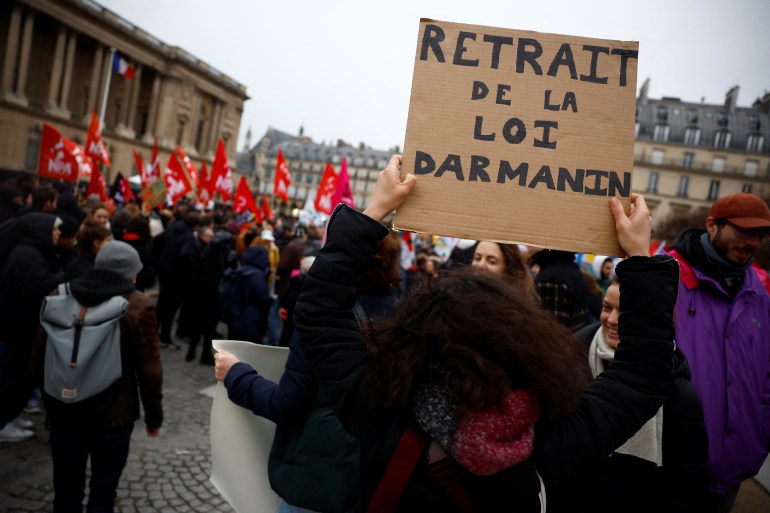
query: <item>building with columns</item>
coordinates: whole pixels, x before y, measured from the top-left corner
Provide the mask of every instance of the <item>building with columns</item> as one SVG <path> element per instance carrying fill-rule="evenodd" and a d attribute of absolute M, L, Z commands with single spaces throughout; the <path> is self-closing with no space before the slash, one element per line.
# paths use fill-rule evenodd
<path fill-rule="evenodd" d="M 212 162 L 218 139 L 223 139 L 233 170 L 237 172 L 235 154 L 244 101 L 248 99 L 245 86 L 177 47 L 170 46 L 92 0 L 11 0 L 0 5 L 0 173 L 36 173 L 42 124 L 47 122 L 76 143 L 84 144 L 92 112 L 104 113 L 103 137 L 108 146 L 113 168 L 105 171 L 108 182 L 119 172 L 126 176 L 136 173 L 132 147 L 148 161 L 157 135 L 163 164 L 178 143 L 194 162 Z M 134 76 L 130 79 L 112 70 L 113 51 L 134 67 Z"/>
<path fill-rule="evenodd" d="M 770 198 L 770 93 L 758 99 L 749 107 L 737 106 L 738 85 L 727 91 L 724 104 L 711 104 L 683 101 L 678 98 L 664 97 L 660 99 L 648 98 L 649 79 L 643 85 L 637 99 L 633 191 L 643 194 L 656 222 L 661 221 L 670 213 L 688 214 L 700 211 L 706 213 L 717 198 L 740 192 L 749 192 L 765 199 Z"/>

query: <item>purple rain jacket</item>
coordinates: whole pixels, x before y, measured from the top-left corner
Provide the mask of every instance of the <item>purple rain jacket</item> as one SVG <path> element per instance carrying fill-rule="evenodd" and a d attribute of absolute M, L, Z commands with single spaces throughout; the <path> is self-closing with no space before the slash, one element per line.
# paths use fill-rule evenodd
<path fill-rule="evenodd" d="M 702 402 L 709 443 L 709 484 L 712 491 L 723 493 L 756 474 L 764 462 L 770 448 L 770 298 L 752 267 L 747 269 L 743 286 L 732 300 L 719 283 L 694 267 L 674 249 L 667 247 L 666 252 L 680 262 L 679 294 L 675 309 L 676 345 L 686 354 L 692 373 L 692 382 Z"/>

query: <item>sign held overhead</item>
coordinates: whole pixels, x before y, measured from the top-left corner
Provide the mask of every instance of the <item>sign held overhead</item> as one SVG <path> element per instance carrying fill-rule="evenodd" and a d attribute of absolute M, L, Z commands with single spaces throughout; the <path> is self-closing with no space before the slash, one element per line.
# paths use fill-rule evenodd
<path fill-rule="evenodd" d="M 616 239 L 608 198 L 617 195 L 629 211 L 633 154 L 638 43 L 585 38 L 470 25 L 422 19 L 418 38 L 402 171 L 419 176 L 413 192 L 396 214 L 396 228 L 470 239 L 525 243 L 549 248 L 623 256 Z"/>

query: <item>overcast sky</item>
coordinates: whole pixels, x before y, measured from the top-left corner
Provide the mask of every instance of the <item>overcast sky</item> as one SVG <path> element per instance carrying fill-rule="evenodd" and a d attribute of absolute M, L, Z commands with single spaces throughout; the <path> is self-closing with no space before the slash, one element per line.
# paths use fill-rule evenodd
<path fill-rule="evenodd" d="M 296 135 L 300 126 L 317 142 L 341 139 L 353 144 L 364 143 L 376 149 L 403 148 L 414 59 L 420 18 L 597 38 L 640 41 L 637 87 L 650 77 L 649 97 L 674 96 L 683 100 L 722 103 L 729 87 L 739 84 L 738 106 L 747 106 L 770 89 L 770 0 L 649 0 L 630 2 L 619 0 L 465 0 L 312 1 L 308 0 L 101 0 L 101 4 L 170 45 L 179 46 L 246 86 L 250 99 L 245 104 L 239 136 L 239 150 L 243 147 L 246 131 L 251 128 L 253 145 L 270 126 Z"/>

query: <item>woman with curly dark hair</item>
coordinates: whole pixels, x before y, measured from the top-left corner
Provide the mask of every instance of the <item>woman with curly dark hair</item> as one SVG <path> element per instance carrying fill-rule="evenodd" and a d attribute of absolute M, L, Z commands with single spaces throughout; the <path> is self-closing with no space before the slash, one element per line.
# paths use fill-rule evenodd
<path fill-rule="evenodd" d="M 628 217 L 616 197 L 610 200 L 620 245 L 630 257 L 617 267 L 624 279 L 620 333 L 622 344 L 612 366 L 590 383 L 585 359 L 572 336 L 513 283 L 474 269 L 449 273 L 439 279 L 423 282 L 397 304 L 393 318 L 369 331 L 366 342 L 357 326 L 353 311 L 358 280 L 374 256 L 380 239 L 389 233 L 379 222 L 402 203 L 417 180 L 413 175 L 399 176 L 400 156 L 395 156 L 380 174 L 369 205 L 363 215 L 343 205 L 334 212 L 328 224 L 327 242 L 307 274 L 294 315 L 305 358 L 346 430 L 358 438 L 361 450 L 362 490 L 360 510 L 446 512 L 545 511 L 546 491 L 550 511 L 569 508 L 572 479 L 591 468 L 638 430 L 661 406 L 671 385 L 674 329 L 672 319 L 678 279 L 676 263 L 669 257 L 648 257 L 650 217 L 642 196 L 632 195 L 632 214 Z M 406 460 L 411 462 L 407 469 L 389 470 Z"/>

